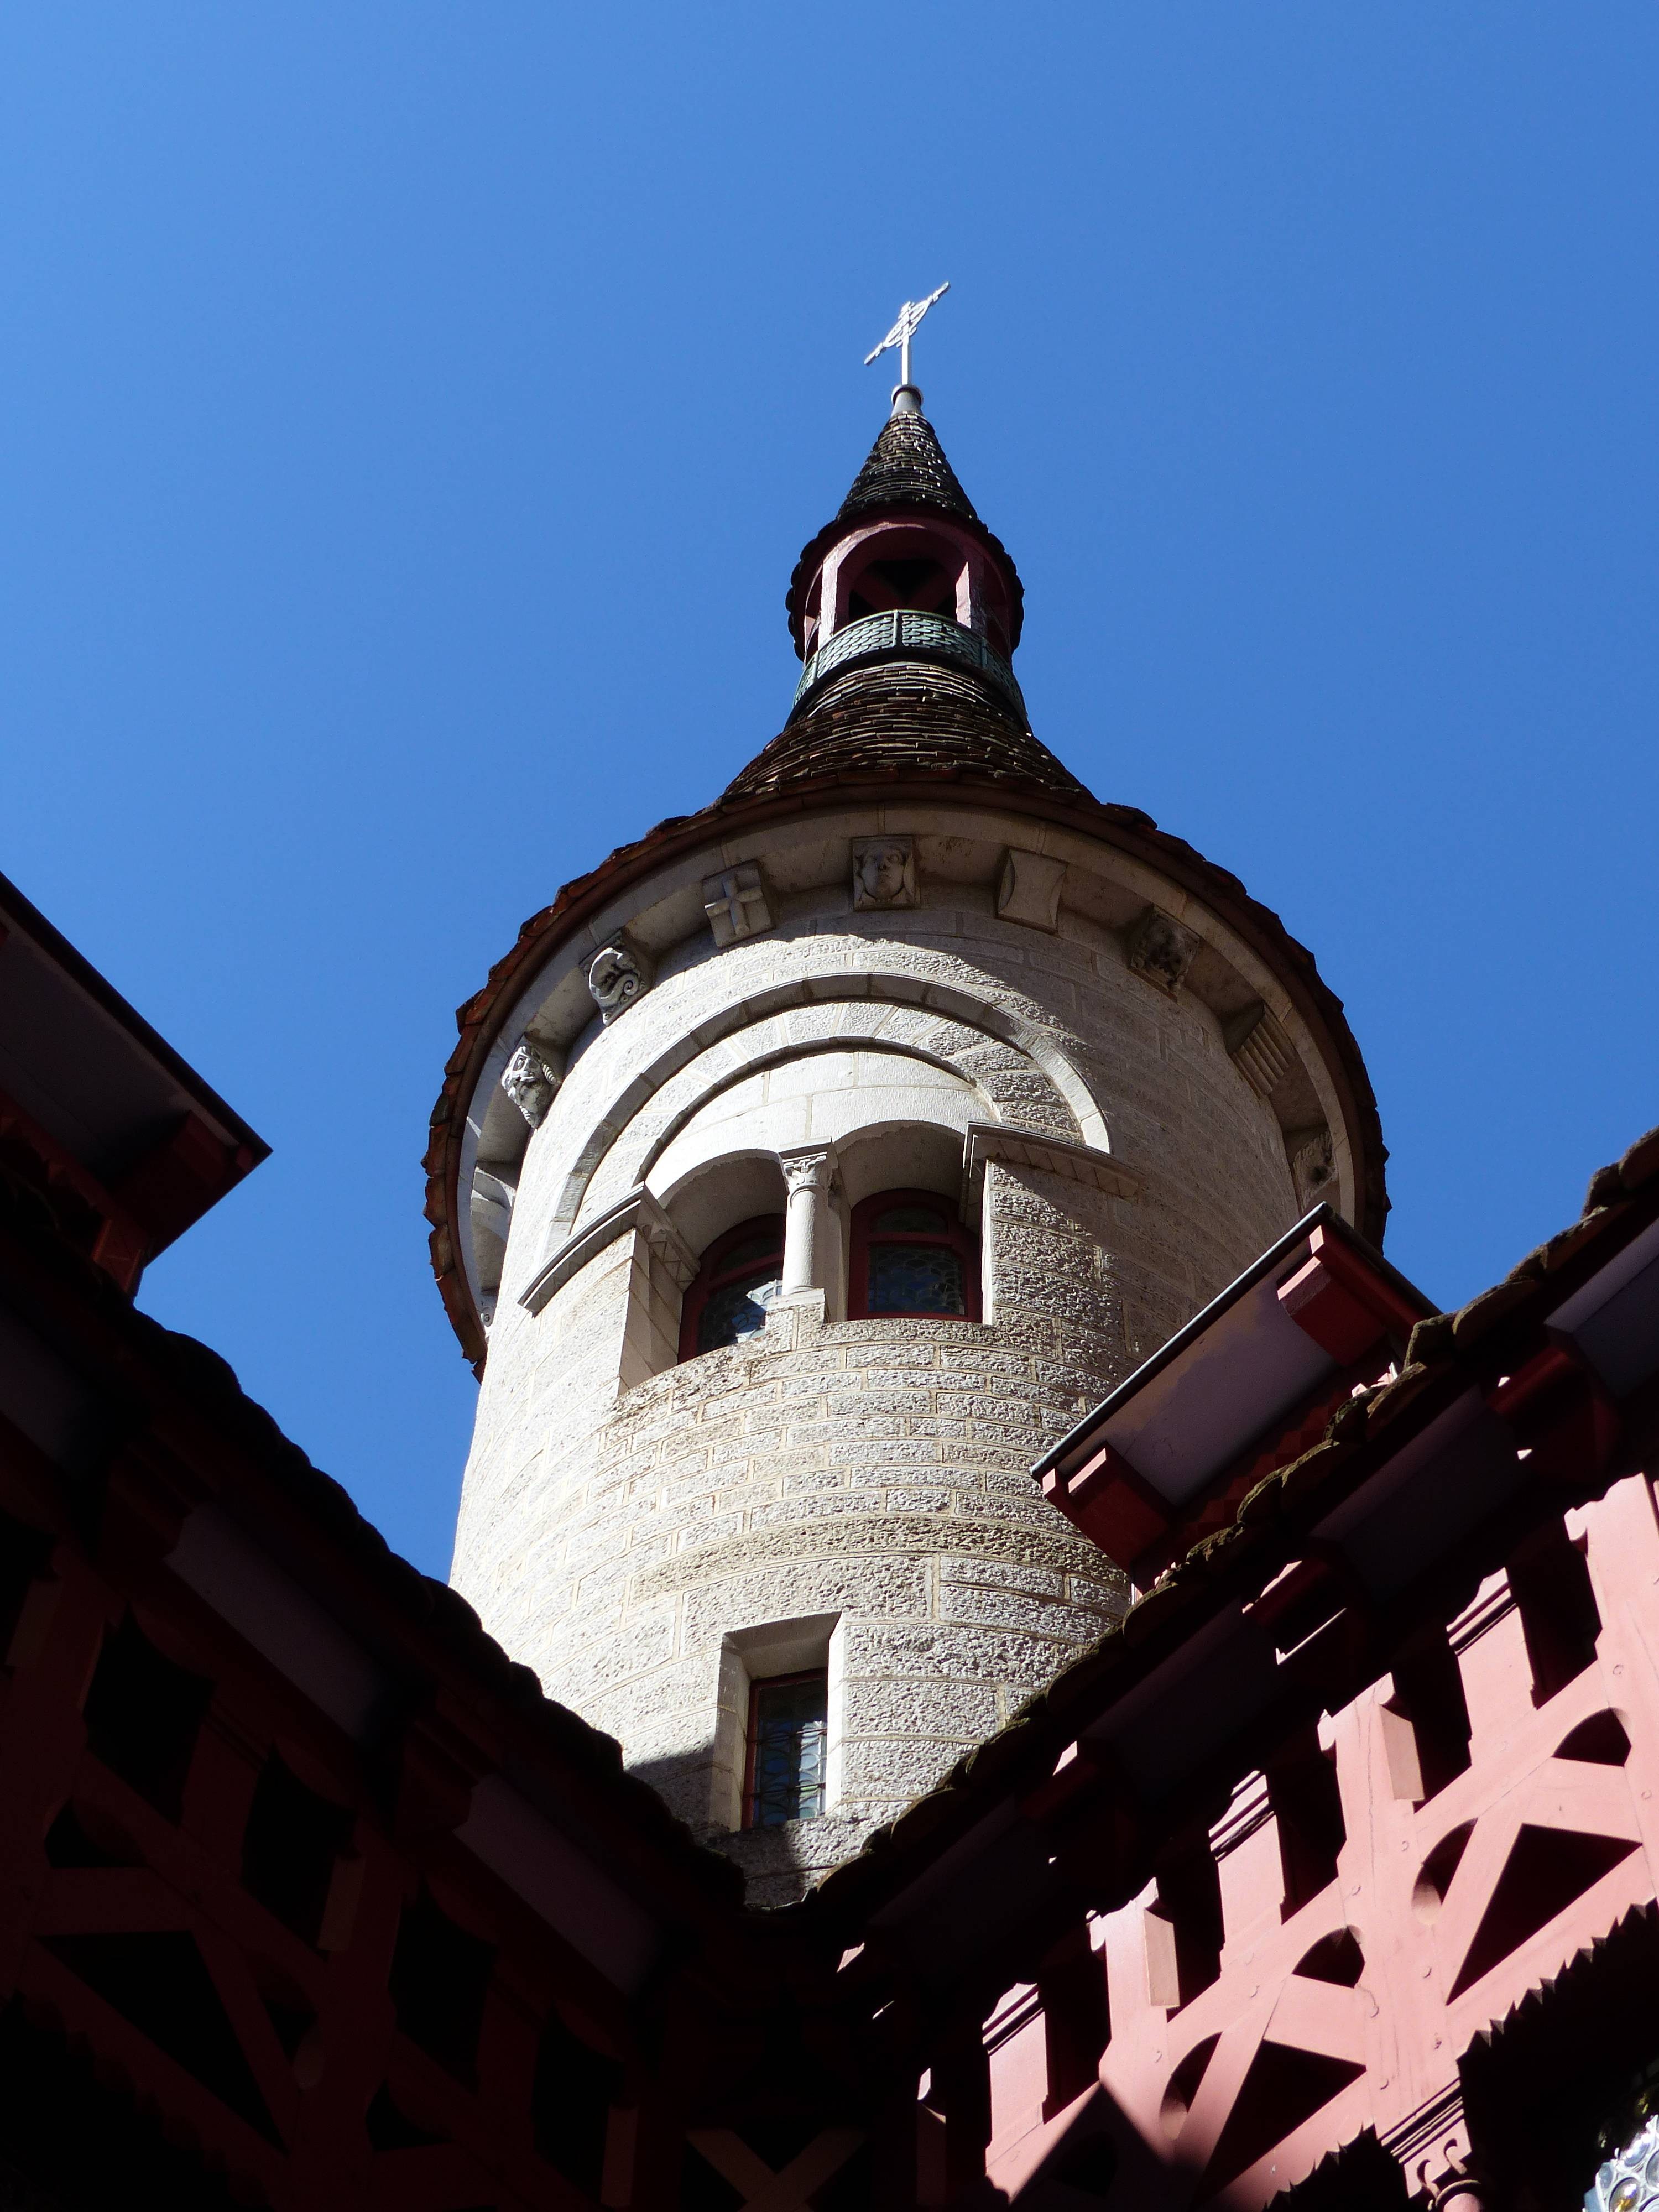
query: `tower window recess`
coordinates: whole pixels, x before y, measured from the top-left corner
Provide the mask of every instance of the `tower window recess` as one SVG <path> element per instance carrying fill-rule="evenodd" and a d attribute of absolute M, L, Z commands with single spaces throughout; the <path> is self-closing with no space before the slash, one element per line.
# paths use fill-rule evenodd
<path fill-rule="evenodd" d="M 879 1194 L 861 1202 L 853 1212 L 849 1319 L 897 1316 L 952 1315 L 975 1321 L 981 1318 L 976 1243 L 954 1218 L 946 1201 L 928 1191 L 899 1190 Z"/>
<path fill-rule="evenodd" d="M 885 609 L 902 608 L 936 613 L 954 620 L 957 611 L 957 579 L 941 560 L 925 553 L 915 558 L 878 558 L 867 562 L 850 587 L 848 600 L 848 617 L 854 620 Z"/>
<path fill-rule="evenodd" d="M 683 1310 L 680 1355 L 682 1360 L 743 1340 L 758 1333 L 764 1325 L 769 1304 L 781 1285 L 785 1218 L 781 1214 L 754 1218 L 726 1232 L 706 1251 L 696 1279 L 686 1292 Z"/>
<path fill-rule="evenodd" d="M 745 1827 L 765 1827 L 820 1815 L 825 1809 L 828 1695 L 828 1670 L 815 1670 L 757 1680 L 751 1685 L 744 1808 Z"/>

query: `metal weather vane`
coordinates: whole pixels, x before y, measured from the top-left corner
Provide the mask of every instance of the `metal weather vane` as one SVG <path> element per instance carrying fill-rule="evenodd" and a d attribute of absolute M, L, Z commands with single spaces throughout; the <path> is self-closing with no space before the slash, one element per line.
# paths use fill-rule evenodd
<path fill-rule="evenodd" d="M 883 340 L 866 356 L 864 365 L 870 366 L 884 352 L 896 347 L 901 350 L 901 387 L 911 385 L 910 347 L 914 334 L 928 311 L 950 288 L 947 281 L 921 301 L 904 301 L 895 322 Z"/>

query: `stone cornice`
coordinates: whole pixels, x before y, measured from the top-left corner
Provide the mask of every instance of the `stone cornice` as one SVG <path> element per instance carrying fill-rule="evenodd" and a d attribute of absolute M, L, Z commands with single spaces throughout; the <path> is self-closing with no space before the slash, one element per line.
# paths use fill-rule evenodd
<path fill-rule="evenodd" d="M 964 1147 L 964 1185 L 970 1188 L 989 1161 L 1051 1173 L 1124 1199 L 1137 1199 L 1143 1187 L 1143 1180 L 1109 1153 L 1097 1148 L 1011 1125 L 974 1121 L 967 1129 Z"/>
<path fill-rule="evenodd" d="M 518 1302 L 532 1314 L 538 1314 L 557 1292 L 605 1249 L 636 1228 L 643 1232 L 653 1250 L 662 1255 L 683 1289 L 696 1273 L 697 1260 L 649 1191 L 642 1184 L 566 1241 L 537 1273 Z"/>

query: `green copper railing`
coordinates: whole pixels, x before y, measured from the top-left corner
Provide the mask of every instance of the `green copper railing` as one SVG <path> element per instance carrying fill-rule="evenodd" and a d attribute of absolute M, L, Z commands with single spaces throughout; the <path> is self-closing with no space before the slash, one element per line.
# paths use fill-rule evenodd
<path fill-rule="evenodd" d="M 834 633 L 806 661 L 792 703 L 792 713 L 825 678 L 857 663 L 902 654 L 968 666 L 998 688 L 1023 717 L 1026 712 L 1019 686 L 1008 663 L 975 632 L 946 617 L 919 611 L 890 610 L 861 617 Z"/>

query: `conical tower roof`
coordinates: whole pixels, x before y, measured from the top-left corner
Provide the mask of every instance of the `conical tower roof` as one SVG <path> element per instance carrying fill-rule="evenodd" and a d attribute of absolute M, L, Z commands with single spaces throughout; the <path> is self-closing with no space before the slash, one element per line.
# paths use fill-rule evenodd
<path fill-rule="evenodd" d="M 859 520 L 874 512 L 893 509 L 932 508 L 976 525 L 980 520 L 944 453 L 931 423 L 920 410 L 895 412 L 884 427 L 835 518 L 838 525 Z"/>
<path fill-rule="evenodd" d="M 933 427 L 921 410 L 921 394 L 913 387 L 900 387 L 890 414 L 833 519 L 805 546 L 792 575 L 785 605 L 798 651 L 803 649 L 806 593 L 824 557 L 841 537 L 880 516 L 936 515 L 972 532 L 998 566 L 1008 586 L 1010 641 L 1017 644 L 1023 617 L 1023 589 L 1012 556 L 980 517 L 945 455 Z"/>
<path fill-rule="evenodd" d="M 1032 732 L 1025 720 L 967 672 L 943 665 L 899 660 L 852 669 L 823 689 L 726 788 L 722 801 L 777 794 L 821 781 L 961 778 L 1017 784 L 1066 799 L 1092 801 L 1085 787 Z"/>
<path fill-rule="evenodd" d="M 723 801 L 774 794 L 818 781 L 894 777 L 962 778 L 1017 784 L 1068 800 L 1089 797 L 1082 785 L 1033 734 L 1006 654 L 1018 641 L 1022 594 L 1013 561 L 978 516 L 921 409 L 920 392 L 905 385 L 835 518 L 805 548 L 792 580 L 789 601 L 793 631 L 808 664 L 787 727 L 727 787 Z M 975 589 L 994 599 L 1002 626 L 993 646 L 977 614 L 975 630 L 948 618 L 898 612 L 841 623 L 829 645 L 811 650 L 821 574 L 855 534 L 867 540 L 872 525 L 925 523 L 935 517 L 956 545 L 977 544 Z"/>

